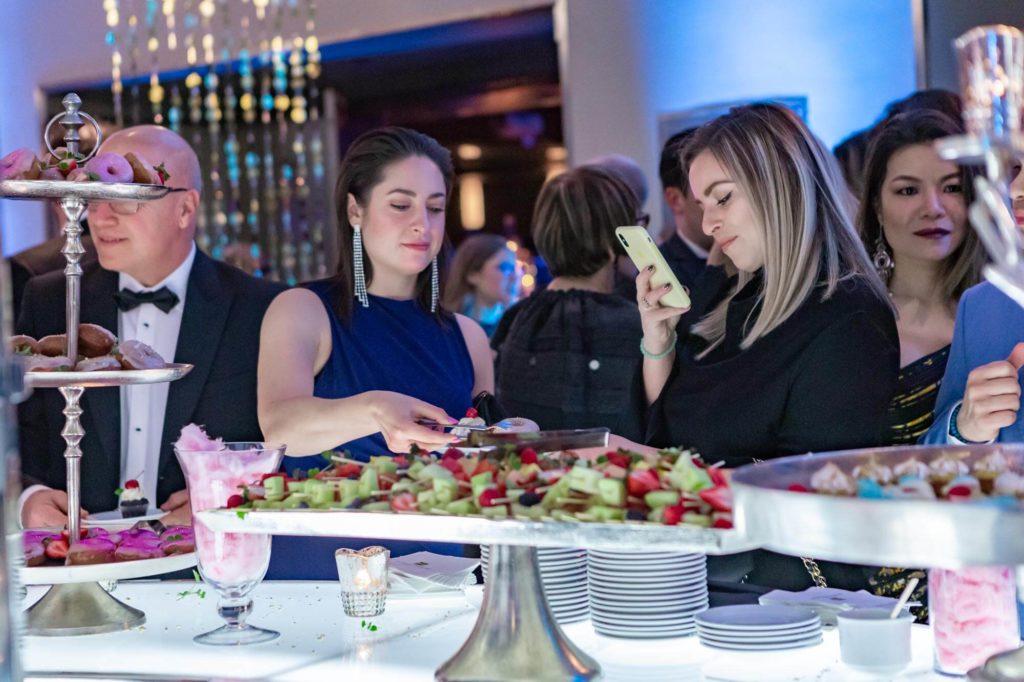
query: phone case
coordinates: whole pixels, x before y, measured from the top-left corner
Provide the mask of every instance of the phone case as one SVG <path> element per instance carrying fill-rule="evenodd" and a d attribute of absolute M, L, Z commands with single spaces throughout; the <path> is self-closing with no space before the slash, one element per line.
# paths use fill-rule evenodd
<path fill-rule="evenodd" d="M 681 308 L 689 308 L 690 304 L 689 296 L 674 274 L 657 246 L 645 228 L 641 226 L 625 226 L 616 228 L 616 235 L 635 266 L 641 271 L 653 264 L 656 268 L 651 280 L 652 290 L 667 284 L 672 284 L 672 289 L 659 300 L 664 305 Z"/>

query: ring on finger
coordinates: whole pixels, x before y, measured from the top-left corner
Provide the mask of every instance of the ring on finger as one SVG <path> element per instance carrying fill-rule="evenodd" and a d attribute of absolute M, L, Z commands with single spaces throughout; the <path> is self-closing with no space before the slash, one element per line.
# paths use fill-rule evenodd
<path fill-rule="evenodd" d="M 652 306 L 650 302 L 648 301 L 646 297 L 641 297 L 641 302 L 645 309 L 650 309 Z"/>

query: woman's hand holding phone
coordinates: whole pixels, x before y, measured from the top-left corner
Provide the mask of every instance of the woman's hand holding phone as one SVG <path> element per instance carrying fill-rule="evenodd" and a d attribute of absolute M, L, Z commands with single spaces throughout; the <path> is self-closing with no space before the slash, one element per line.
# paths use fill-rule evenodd
<path fill-rule="evenodd" d="M 658 287 L 652 288 L 651 280 L 655 273 L 655 264 L 641 270 L 636 279 L 637 299 L 644 336 L 643 339 L 644 347 L 649 353 L 660 354 L 666 351 L 669 345 L 674 339 L 674 331 L 682 315 L 689 310 L 689 307 L 683 308 L 667 306 L 659 302 L 671 291 L 673 286 L 671 283 Z"/>

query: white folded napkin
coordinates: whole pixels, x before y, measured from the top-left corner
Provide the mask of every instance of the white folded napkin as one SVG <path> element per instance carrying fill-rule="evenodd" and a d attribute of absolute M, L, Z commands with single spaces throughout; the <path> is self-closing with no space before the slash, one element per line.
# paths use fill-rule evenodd
<path fill-rule="evenodd" d="M 389 577 L 391 589 L 399 591 L 406 590 L 415 593 L 424 593 L 460 590 L 475 583 L 473 572 L 481 562 L 477 559 L 449 556 L 423 551 L 399 557 L 390 558 L 389 567 Z"/>
<path fill-rule="evenodd" d="M 864 590 L 851 591 L 833 588 L 812 587 L 800 592 L 774 590 L 761 596 L 758 601 L 761 605 L 801 606 L 815 611 L 821 618 L 823 624 L 832 625 L 836 624 L 836 614 L 842 611 L 864 608 L 893 608 L 898 600 L 894 598 L 874 595 Z M 908 601 L 907 607 L 920 606 L 920 602 Z"/>

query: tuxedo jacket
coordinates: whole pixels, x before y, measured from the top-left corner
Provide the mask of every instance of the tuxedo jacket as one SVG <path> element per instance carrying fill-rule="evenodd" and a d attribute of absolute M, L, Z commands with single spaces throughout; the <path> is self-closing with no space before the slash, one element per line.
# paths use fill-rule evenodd
<path fill-rule="evenodd" d="M 11 256 L 8 262 L 10 271 L 12 303 L 15 321 L 19 317 L 23 295 L 27 282 L 33 277 L 58 270 L 63 271 L 67 261 L 61 251 L 65 243 L 65 237 L 59 236 Z M 83 267 L 97 257 L 92 238 L 84 234 L 81 239 L 85 252 L 80 261 Z"/>
<path fill-rule="evenodd" d="M 159 456 L 157 504 L 162 504 L 171 493 L 185 488 L 185 480 L 172 448 L 183 426 L 192 422 L 205 426 L 210 435 L 229 441 L 262 441 L 257 415 L 256 380 L 260 330 L 265 310 L 284 286 L 255 278 L 197 251 L 189 278 L 174 362 L 195 365 L 190 374 L 170 384 Z M 83 508 L 95 513 L 117 507 L 115 490 L 121 483 L 121 419 L 119 387 L 86 389 L 81 400 L 82 416 L 81 500 Z M 66 488 L 65 444 L 60 434 L 64 421 L 64 400 L 57 389 L 36 389 L 31 397 L 19 407 L 19 441 L 24 477 L 61 490 Z M 61 270 L 32 278 L 25 289 L 16 332 L 38 338 L 65 332 L 65 280 Z M 118 273 L 102 269 L 97 261 L 84 264 L 81 291 L 81 320 L 117 332 L 119 314 L 113 297 L 118 288 Z"/>

